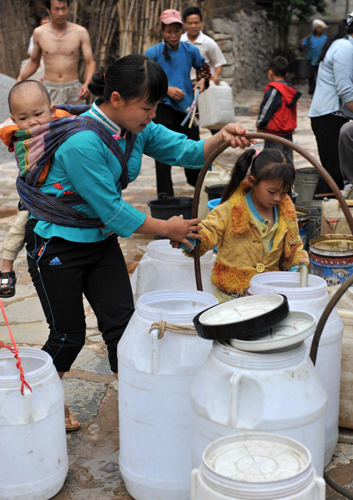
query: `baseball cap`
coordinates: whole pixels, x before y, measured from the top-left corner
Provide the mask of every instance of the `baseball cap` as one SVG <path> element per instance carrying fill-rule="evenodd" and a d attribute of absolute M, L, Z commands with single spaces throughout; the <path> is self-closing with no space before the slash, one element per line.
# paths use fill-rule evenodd
<path fill-rule="evenodd" d="M 160 16 L 160 22 L 164 24 L 166 24 L 179 23 L 183 25 L 182 17 L 180 12 L 174 9 L 168 9 L 164 11 L 163 11 L 161 15 Z"/>

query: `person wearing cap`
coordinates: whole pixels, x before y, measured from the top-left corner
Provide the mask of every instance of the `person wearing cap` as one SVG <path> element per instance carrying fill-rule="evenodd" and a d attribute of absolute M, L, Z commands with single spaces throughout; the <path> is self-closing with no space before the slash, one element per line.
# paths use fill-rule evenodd
<path fill-rule="evenodd" d="M 339 150 L 338 146 L 340 132 L 343 125 L 353 118 L 353 12 L 340 21 L 338 33 L 332 38 L 328 39 L 322 50 L 319 60 L 319 68 L 315 91 L 308 115 L 311 119 L 311 126 L 316 138 L 321 163 L 332 177 L 341 191 L 344 186 L 340 167 Z M 315 195 L 323 195 L 333 191 L 321 176 L 316 187 Z"/>
<path fill-rule="evenodd" d="M 162 42 L 147 49 L 146 56 L 159 64 L 166 73 L 168 80 L 168 94 L 158 105 L 154 122 L 165 126 L 171 130 L 185 134 L 190 139 L 199 141 L 199 131 L 198 126 L 194 125 L 189 129 L 189 122 L 184 126 L 180 126 L 194 100 L 194 89 L 198 89 L 202 92 L 207 88 L 211 75 L 210 68 L 198 49 L 191 44 L 180 41 L 183 30 L 183 22 L 180 12 L 173 9 L 167 9 L 160 15 L 160 26 L 163 37 Z M 174 196 L 174 192 L 170 166 L 156 160 L 156 168 L 157 190 L 158 194 L 165 193 L 169 196 Z M 185 173 L 188 184 L 195 187 L 199 171 L 185 167 Z M 197 81 L 193 88 L 190 76 L 190 71 L 193 66 L 197 72 Z"/>
<path fill-rule="evenodd" d="M 313 34 L 305 38 L 301 45 L 301 50 L 309 49 L 305 58 L 311 60 L 311 70 L 309 82 L 309 94 L 313 96 L 315 89 L 317 76 L 319 63 L 319 59 L 322 48 L 328 38 L 322 31 L 327 28 L 327 24 L 318 19 L 313 19 L 312 24 Z"/>

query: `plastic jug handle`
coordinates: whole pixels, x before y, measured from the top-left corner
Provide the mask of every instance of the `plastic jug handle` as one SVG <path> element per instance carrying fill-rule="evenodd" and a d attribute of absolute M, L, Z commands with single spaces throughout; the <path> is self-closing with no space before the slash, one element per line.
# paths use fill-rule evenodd
<path fill-rule="evenodd" d="M 242 373 L 236 373 L 238 374 L 233 374 L 230 380 L 230 397 L 228 413 L 228 426 L 233 427 L 237 426 L 238 414 L 238 406 L 237 404 L 239 400 L 239 389 L 240 383 L 243 377 Z"/>
<path fill-rule="evenodd" d="M 25 423 L 29 423 L 34 420 L 33 419 L 32 397 L 32 393 L 25 385 L 24 390 L 23 398 L 24 404 L 24 413 Z"/>
<path fill-rule="evenodd" d="M 158 336 L 159 336 L 159 329 L 155 329 L 150 332 L 151 338 L 151 373 L 153 374 L 157 374 L 159 370 L 159 340 Z"/>
<path fill-rule="evenodd" d="M 197 481 L 198 469 L 193 469 L 191 473 L 191 493 L 190 500 L 196 500 L 197 490 Z"/>
<path fill-rule="evenodd" d="M 228 426 L 232 427 L 236 427 L 240 426 L 249 430 L 258 429 L 261 425 L 262 421 L 263 403 L 264 397 L 263 392 L 256 379 L 240 373 L 234 373 L 230 380 L 230 396 L 228 414 Z M 246 409 L 247 413 L 246 417 L 246 421 L 239 421 L 239 403 L 241 399 L 240 389 L 242 383 L 243 385 L 246 380 L 247 384 L 246 392 L 250 391 L 254 397 L 254 401 L 255 405 L 251 405 L 251 407 Z"/>
<path fill-rule="evenodd" d="M 317 497 L 318 499 L 322 499 L 326 498 L 326 484 L 325 480 L 321 477 L 316 477 L 315 483 L 316 485 L 317 493 Z"/>

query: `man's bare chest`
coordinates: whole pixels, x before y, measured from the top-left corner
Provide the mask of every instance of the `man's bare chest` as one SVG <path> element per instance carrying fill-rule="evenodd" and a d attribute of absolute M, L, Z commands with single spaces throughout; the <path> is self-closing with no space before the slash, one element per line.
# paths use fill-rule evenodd
<path fill-rule="evenodd" d="M 80 41 L 77 36 L 67 34 L 61 38 L 55 37 L 54 35 L 50 34 L 47 38 L 41 37 L 39 43 L 44 59 L 46 59 L 46 57 L 61 56 L 69 58 L 77 58 L 80 53 Z"/>

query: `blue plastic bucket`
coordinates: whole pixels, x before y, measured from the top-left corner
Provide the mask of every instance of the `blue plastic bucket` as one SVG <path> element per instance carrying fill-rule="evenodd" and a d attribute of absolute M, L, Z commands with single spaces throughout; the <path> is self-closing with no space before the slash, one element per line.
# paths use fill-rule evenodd
<path fill-rule="evenodd" d="M 307 248 L 308 243 L 308 239 L 310 211 L 306 208 L 299 206 L 297 207 L 296 208 L 296 215 L 299 228 L 299 234 L 301 239 L 303 243 L 304 248 Z"/>
<path fill-rule="evenodd" d="M 220 204 L 221 198 L 217 198 L 212 200 L 211 200 L 207 202 L 207 206 L 210 210 L 211 211 L 217 206 Z M 217 252 L 217 247 L 216 248 L 215 246 L 214 251 Z"/>
<path fill-rule="evenodd" d="M 207 202 L 207 206 L 210 210 L 210 211 L 214 209 L 214 208 L 220 204 L 221 198 L 216 198 Z"/>
<path fill-rule="evenodd" d="M 311 239 L 309 245 L 310 253 L 311 273 L 322 277 L 328 284 L 333 285 L 342 283 L 348 279 L 353 273 L 353 236 L 337 234 L 332 234 Z"/>

